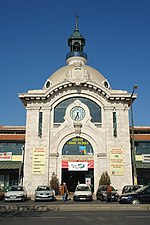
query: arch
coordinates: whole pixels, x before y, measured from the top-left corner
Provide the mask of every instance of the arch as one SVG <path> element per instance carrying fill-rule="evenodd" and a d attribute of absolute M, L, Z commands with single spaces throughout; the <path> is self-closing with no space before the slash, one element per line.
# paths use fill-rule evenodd
<path fill-rule="evenodd" d="M 85 97 L 80 96 L 78 97 L 71 97 L 64 100 L 57 104 L 54 109 L 54 123 L 63 123 L 64 121 L 65 112 L 67 107 L 76 100 L 80 100 L 83 103 L 89 108 L 92 119 L 91 122 L 95 123 L 100 123 L 102 122 L 101 113 L 101 107 L 96 103 L 90 99 Z"/>
<path fill-rule="evenodd" d="M 92 155 L 94 154 L 92 145 L 91 145 L 89 141 L 87 141 L 87 139 L 80 137 L 75 137 L 70 139 L 64 144 L 64 145 L 62 149 L 62 155 Z"/>

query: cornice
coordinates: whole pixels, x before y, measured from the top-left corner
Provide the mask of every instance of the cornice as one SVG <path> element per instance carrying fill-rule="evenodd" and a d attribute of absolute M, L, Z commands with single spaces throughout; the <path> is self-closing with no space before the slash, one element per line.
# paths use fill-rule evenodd
<path fill-rule="evenodd" d="M 90 81 L 88 81 L 84 83 L 79 86 L 73 83 L 71 83 L 67 81 L 68 82 L 63 82 L 58 85 L 54 86 L 51 88 L 47 90 L 36 90 L 30 91 L 27 93 L 22 93 L 18 94 L 19 97 L 25 106 L 27 106 L 27 103 L 31 101 L 40 101 L 47 100 L 53 97 L 55 94 L 66 90 L 66 92 L 69 88 L 73 88 L 75 89 L 80 87 L 83 91 L 83 89 L 87 89 L 90 91 L 92 91 L 97 94 L 101 96 L 110 102 L 126 102 L 130 106 L 131 94 L 121 90 L 115 90 L 107 89 L 101 85 L 98 85 Z M 137 95 L 135 93 L 132 97 L 132 103 L 137 97 Z"/>

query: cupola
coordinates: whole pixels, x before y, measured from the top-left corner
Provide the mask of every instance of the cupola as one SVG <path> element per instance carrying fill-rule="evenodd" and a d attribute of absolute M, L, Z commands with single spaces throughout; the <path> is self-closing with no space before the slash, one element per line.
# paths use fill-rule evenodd
<path fill-rule="evenodd" d="M 85 38 L 83 38 L 79 31 L 78 24 L 78 20 L 79 16 L 76 16 L 76 20 L 75 29 L 72 35 L 71 36 L 68 40 L 68 46 L 70 47 L 70 51 L 66 56 L 66 60 L 70 59 L 72 57 L 81 57 L 85 59 L 84 61 L 88 60 L 87 59 L 87 54 L 83 52 L 83 48 L 85 45 Z"/>

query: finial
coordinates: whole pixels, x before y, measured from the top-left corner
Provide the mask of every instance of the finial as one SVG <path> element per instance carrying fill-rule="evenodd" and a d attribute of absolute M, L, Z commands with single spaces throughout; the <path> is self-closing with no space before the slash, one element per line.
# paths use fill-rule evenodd
<path fill-rule="evenodd" d="M 79 31 L 77 30 L 79 30 L 78 27 L 78 19 L 79 17 L 76 13 L 75 20 L 76 18 L 76 23 L 75 30 Z"/>

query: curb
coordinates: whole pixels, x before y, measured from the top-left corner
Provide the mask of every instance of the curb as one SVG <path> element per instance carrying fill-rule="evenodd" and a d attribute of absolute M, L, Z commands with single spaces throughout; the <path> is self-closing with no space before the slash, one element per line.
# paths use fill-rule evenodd
<path fill-rule="evenodd" d="M 70 204 L 64 205 L 66 204 L 50 205 L 16 205 L 12 204 L 14 205 L 1 205 L 0 208 L 0 212 L 14 212 L 37 211 L 37 212 L 41 211 L 45 212 L 46 211 L 112 211 L 131 210 L 150 210 L 150 205 L 146 204 L 140 205 L 124 205 L 116 204 L 98 205 L 96 204 L 92 205 L 86 204 L 88 205 L 82 204 Z"/>

